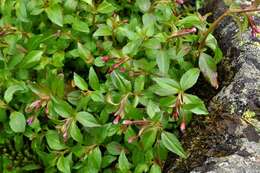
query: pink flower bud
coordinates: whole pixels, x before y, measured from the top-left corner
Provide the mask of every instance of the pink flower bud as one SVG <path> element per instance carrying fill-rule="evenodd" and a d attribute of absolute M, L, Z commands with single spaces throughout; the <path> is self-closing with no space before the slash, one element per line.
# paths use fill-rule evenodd
<path fill-rule="evenodd" d="M 177 3 L 180 5 L 184 3 L 184 0 L 176 0 L 176 4 Z"/>
<path fill-rule="evenodd" d="M 63 134 L 63 137 L 64 141 L 67 141 L 68 137 L 68 134 L 66 130 Z"/>
<path fill-rule="evenodd" d="M 138 137 L 137 136 L 133 136 L 128 138 L 128 143 L 131 143 L 135 141 Z"/>
<path fill-rule="evenodd" d="M 126 70 L 124 67 L 122 67 L 118 70 L 120 70 L 120 72 L 124 73 Z"/>
<path fill-rule="evenodd" d="M 176 110 L 174 113 L 173 111 L 173 116 L 175 120 L 177 120 L 179 116 L 179 114 Z"/>
<path fill-rule="evenodd" d="M 31 104 L 29 107 L 33 109 L 37 109 L 36 110 L 40 108 L 41 106 L 41 102 L 42 104 L 41 100 L 37 100 L 32 103 Z"/>
<path fill-rule="evenodd" d="M 34 120 L 34 116 L 30 116 L 32 117 L 29 117 L 26 121 L 28 125 L 31 125 L 32 124 Z"/>
<path fill-rule="evenodd" d="M 102 56 L 101 59 L 103 62 L 108 62 L 110 59 L 110 57 L 108 56 Z"/>
<path fill-rule="evenodd" d="M 125 125 L 131 125 L 133 122 L 130 120 L 124 120 L 123 123 Z"/>
<path fill-rule="evenodd" d="M 186 128 L 185 120 L 184 122 L 183 120 L 180 126 L 180 130 L 184 133 L 184 132 Z"/>
<path fill-rule="evenodd" d="M 121 118 L 120 114 L 119 116 L 118 114 L 114 120 L 113 119 L 113 124 L 118 124 Z"/>

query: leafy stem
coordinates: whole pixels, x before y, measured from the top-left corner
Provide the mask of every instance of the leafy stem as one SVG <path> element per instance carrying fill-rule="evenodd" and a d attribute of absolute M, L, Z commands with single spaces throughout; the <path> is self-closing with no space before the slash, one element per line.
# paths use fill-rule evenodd
<path fill-rule="evenodd" d="M 209 34 L 213 32 L 224 18 L 234 13 L 242 13 L 253 12 L 260 11 L 260 8 L 249 8 L 245 9 L 230 9 L 226 10 L 223 14 L 216 19 L 208 29 L 203 35 L 202 40 L 201 40 L 198 48 L 199 52 L 199 56 L 200 55 L 204 46 L 205 46 L 206 40 Z"/>

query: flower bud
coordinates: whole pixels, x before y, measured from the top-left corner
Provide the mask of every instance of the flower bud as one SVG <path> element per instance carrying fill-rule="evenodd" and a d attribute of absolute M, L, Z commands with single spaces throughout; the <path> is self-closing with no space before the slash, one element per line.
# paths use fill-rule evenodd
<path fill-rule="evenodd" d="M 108 56 L 102 56 L 101 59 L 103 62 L 108 62 L 110 59 L 110 57 Z"/>
<path fill-rule="evenodd" d="M 125 125 L 131 125 L 133 122 L 130 120 L 124 120 L 123 123 Z"/>
<path fill-rule="evenodd" d="M 184 3 L 184 0 L 176 0 L 176 3 L 180 5 Z"/>
<path fill-rule="evenodd" d="M 118 114 L 114 120 L 113 119 L 113 124 L 118 124 L 121 118 L 120 114 L 119 116 Z"/>
<path fill-rule="evenodd" d="M 131 143 L 135 141 L 138 137 L 139 136 L 133 136 L 128 138 L 128 143 Z"/>
<path fill-rule="evenodd" d="M 31 125 L 32 124 L 34 120 L 34 116 L 30 116 L 32 117 L 29 117 L 26 121 L 28 125 Z"/>
<path fill-rule="evenodd" d="M 184 132 L 186 128 L 185 120 L 184 122 L 183 120 L 180 126 L 180 130 L 184 133 Z"/>

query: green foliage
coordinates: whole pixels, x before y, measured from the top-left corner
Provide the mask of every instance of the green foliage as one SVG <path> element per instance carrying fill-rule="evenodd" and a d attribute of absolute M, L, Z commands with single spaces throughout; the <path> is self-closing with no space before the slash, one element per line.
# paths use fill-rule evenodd
<path fill-rule="evenodd" d="M 186 159 L 187 155 L 178 139 L 180 122 L 187 124 L 192 114 L 204 115 L 208 113 L 203 101 L 194 95 L 188 94 L 202 73 L 214 87 L 218 86 L 217 80 L 216 65 L 222 59 L 222 54 L 213 35 L 209 35 L 202 50 L 198 50 L 198 44 L 209 25 L 203 17 L 190 7 L 186 8 L 172 1 L 140 0 L 98 0 L 0 0 L 0 47 L 0 148 L 4 153 L 0 161 L 5 173 L 12 172 L 34 171 L 38 172 L 89 172 L 93 173 L 104 172 L 126 173 L 131 172 L 143 172 L 160 173 L 168 152 L 172 152 Z M 8 152 L 14 150 L 21 153 L 21 159 L 26 153 L 22 149 L 28 150 L 31 159 L 19 162 L 9 157 Z M 2 148 L 8 143 L 9 149 Z M 12 144 L 13 138 L 15 142 L 15 150 Z"/>

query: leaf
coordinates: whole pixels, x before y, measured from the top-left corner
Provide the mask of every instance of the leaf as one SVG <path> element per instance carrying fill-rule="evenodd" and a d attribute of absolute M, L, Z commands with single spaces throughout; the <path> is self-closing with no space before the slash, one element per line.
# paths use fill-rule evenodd
<path fill-rule="evenodd" d="M 60 141 L 60 138 L 57 132 L 53 130 L 48 130 L 45 137 L 46 137 L 47 142 L 50 148 L 54 150 L 62 150 L 66 148 L 65 144 Z"/>
<path fill-rule="evenodd" d="M 75 121 L 72 121 L 71 125 L 70 126 L 70 134 L 74 140 L 75 140 L 80 143 L 82 143 L 83 139 L 83 137 L 80 130 L 77 125 Z"/>
<path fill-rule="evenodd" d="M 111 4 L 105 0 L 100 4 L 99 5 L 97 9 L 97 12 L 101 13 L 106 14 L 114 12 L 115 9 L 116 11 L 116 8 Z"/>
<path fill-rule="evenodd" d="M 83 0 L 81 1 L 85 2 L 91 6 L 93 6 L 93 4 L 92 0 Z"/>
<path fill-rule="evenodd" d="M 206 44 L 210 49 L 211 47 L 212 51 L 215 51 L 218 46 L 218 44 L 216 38 L 211 34 L 209 34 L 206 40 Z"/>
<path fill-rule="evenodd" d="M 83 125 L 83 126 L 88 127 L 96 127 L 100 126 L 94 117 L 94 116 L 87 112 L 78 112 L 76 116 L 77 121 Z"/>
<path fill-rule="evenodd" d="M 90 85 L 92 89 L 97 90 L 101 89 L 100 88 L 99 80 L 97 75 L 93 67 L 91 67 L 89 71 L 89 85 Z"/>
<path fill-rule="evenodd" d="M 153 78 L 153 79 L 162 89 L 167 91 L 168 95 L 173 95 L 179 92 L 180 90 L 180 86 L 178 82 L 172 79 L 166 78 Z"/>
<path fill-rule="evenodd" d="M 211 85 L 217 89 L 218 88 L 217 71 L 216 73 L 217 68 L 215 63 L 211 56 L 207 54 L 203 53 L 202 53 L 199 58 L 199 67 L 205 78 L 209 81 Z"/>
<path fill-rule="evenodd" d="M 99 147 L 97 147 L 93 149 L 88 155 L 88 164 L 89 168 L 93 169 L 98 172 L 100 170 L 102 161 L 102 155 L 100 150 Z"/>
<path fill-rule="evenodd" d="M 39 50 L 33 50 L 31 51 L 25 56 L 20 64 L 20 67 L 23 68 L 27 69 L 31 68 L 36 65 L 38 64 L 42 57 L 43 51 Z"/>
<path fill-rule="evenodd" d="M 145 80 L 145 76 L 143 75 L 138 76 L 135 80 L 134 85 L 134 91 L 136 92 L 140 92 L 144 90 Z"/>
<path fill-rule="evenodd" d="M 183 104 L 183 109 L 191 111 L 193 113 L 201 115 L 207 115 L 208 113 L 208 112 L 203 101 L 198 97 L 194 95 L 188 94 L 184 94 L 183 98 L 184 106 Z"/>
<path fill-rule="evenodd" d="M 74 73 L 74 79 L 73 77 L 75 85 L 79 88 L 84 91 L 87 91 L 88 89 L 88 85 L 83 78 L 78 75 L 79 74 Z"/>
<path fill-rule="evenodd" d="M 109 26 L 105 25 L 100 25 L 98 29 L 94 32 L 93 36 L 95 37 L 102 36 L 108 36 L 112 35 L 112 30 Z"/>
<path fill-rule="evenodd" d="M 159 70 L 162 74 L 166 75 L 167 74 L 169 69 L 170 63 L 169 57 L 168 57 L 166 52 L 161 50 L 162 51 L 159 51 L 157 56 L 156 59 L 157 64 L 159 68 Z"/>
<path fill-rule="evenodd" d="M 155 164 L 154 163 L 151 167 L 150 172 L 148 173 L 161 173 L 161 169 L 159 165 Z"/>
<path fill-rule="evenodd" d="M 141 39 L 137 39 L 137 40 L 130 41 L 124 46 L 122 50 L 123 54 L 128 55 L 128 54 L 133 55 L 138 54 L 136 53 L 140 50 L 138 50 L 142 43 L 142 40 Z"/>
<path fill-rule="evenodd" d="M 74 111 L 70 104 L 63 100 L 56 98 L 53 97 L 53 102 L 54 100 L 53 104 L 55 112 L 64 118 L 67 118 L 72 116 L 74 112 Z"/>
<path fill-rule="evenodd" d="M 105 168 L 109 166 L 109 165 L 117 159 L 117 157 L 110 155 L 105 155 L 102 159 L 102 166 L 100 167 Z"/>
<path fill-rule="evenodd" d="M 78 19 L 74 19 L 74 21 L 72 25 L 72 27 L 74 30 L 86 33 L 89 33 L 89 27 L 87 23 L 82 21 Z"/>
<path fill-rule="evenodd" d="M 166 148 L 172 152 L 178 155 L 183 158 L 187 158 L 187 156 L 176 136 L 174 134 L 164 131 L 163 133 L 162 131 L 161 138 L 162 144 L 163 144 L 165 148 Z"/>
<path fill-rule="evenodd" d="M 143 44 L 144 47 L 150 49 L 161 49 L 161 45 L 159 40 L 155 38 L 151 38 L 151 39 L 145 41 Z"/>
<path fill-rule="evenodd" d="M 156 139 L 157 134 L 157 130 L 154 128 L 152 128 L 147 130 L 142 134 L 141 139 L 141 141 L 144 151 L 148 151 L 146 150 L 151 149 Z"/>
<path fill-rule="evenodd" d="M 121 155 L 119 154 L 123 151 L 123 147 L 117 142 L 114 141 L 108 144 L 107 145 L 106 147 L 108 152 L 112 155 Z"/>
<path fill-rule="evenodd" d="M 111 77 L 113 85 L 120 91 L 122 92 L 131 91 L 131 85 L 130 81 L 126 80 L 124 77 L 115 71 L 114 70 L 111 74 Z"/>
<path fill-rule="evenodd" d="M 62 154 L 61 158 L 60 156 L 57 162 L 57 166 L 58 170 L 64 173 L 68 173 L 72 172 L 70 170 L 70 161 L 68 157 L 64 157 Z"/>
<path fill-rule="evenodd" d="M 150 0 L 136 0 L 136 4 L 142 12 L 147 12 L 150 8 L 151 4 Z"/>
<path fill-rule="evenodd" d="M 122 171 L 124 173 L 128 172 L 128 170 L 129 170 L 131 165 L 130 164 L 123 150 L 120 155 L 118 160 L 118 164 L 120 171 Z"/>
<path fill-rule="evenodd" d="M 57 24 L 57 25 L 62 27 L 63 25 L 63 18 L 62 9 L 59 4 L 55 4 L 53 5 L 52 5 L 47 8 L 46 8 L 45 12 L 46 11 L 48 17 L 53 23 Z"/>
<path fill-rule="evenodd" d="M 191 69 L 184 73 L 185 74 L 181 77 L 180 84 L 180 85 L 183 91 L 184 91 L 192 87 L 196 83 L 200 73 L 200 70 L 197 68 L 193 68 Z"/>
<path fill-rule="evenodd" d="M 17 0 L 16 3 L 15 7 L 16 11 L 16 15 L 21 21 L 25 22 L 29 22 L 28 17 L 27 19 L 28 15 L 27 17 L 26 1 L 22 0 Z"/>
<path fill-rule="evenodd" d="M 160 110 L 159 106 L 155 103 L 153 101 L 149 100 L 147 107 L 146 106 L 147 113 L 151 119 L 155 116 L 156 113 L 160 111 Z"/>
<path fill-rule="evenodd" d="M 10 119 L 9 124 L 12 130 L 17 133 L 21 133 L 25 131 L 26 122 L 25 118 L 23 114 L 19 112 L 12 112 L 10 116 Z"/>
<path fill-rule="evenodd" d="M 4 100 L 8 103 L 13 99 L 13 95 L 18 91 L 22 91 L 25 89 L 20 85 L 10 85 L 12 86 L 8 87 L 4 94 Z"/>

